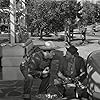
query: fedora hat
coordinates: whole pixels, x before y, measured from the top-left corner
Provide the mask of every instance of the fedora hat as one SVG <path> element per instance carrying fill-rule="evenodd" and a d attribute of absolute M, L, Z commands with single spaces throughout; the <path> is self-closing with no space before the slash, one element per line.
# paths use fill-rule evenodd
<path fill-rule="evenodd" d="M 78 49 L 74 46 L 73 45 L 68 48 L 66 48 L 68 52 L 69 51 L 73 56 L 76 52 L 77 54 Z"/>

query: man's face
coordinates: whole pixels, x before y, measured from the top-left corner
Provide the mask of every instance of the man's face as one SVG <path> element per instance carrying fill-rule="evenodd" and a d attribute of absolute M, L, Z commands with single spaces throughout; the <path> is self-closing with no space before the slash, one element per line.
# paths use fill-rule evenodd
<path fill-rule="evenodd" d="M 44 51 L 44 58 L 47 59 L 52 59 L 54 55 L 54 52 L 52 51 Z"/>
<path fill-rule="evenodd" d="M 66 59 L 69 59 L 73 57 L 73 55 L 68 51 L 66 51 Z"/>

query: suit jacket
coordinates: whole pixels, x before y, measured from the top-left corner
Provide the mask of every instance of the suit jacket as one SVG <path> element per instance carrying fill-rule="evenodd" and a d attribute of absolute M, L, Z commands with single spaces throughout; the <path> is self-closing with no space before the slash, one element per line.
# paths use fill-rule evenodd
<path fill-rule="evenodd" d="M 66 57 L 65 55 L 62 59 L 61 57 L 60 63 L 59 70 L 64 76 L 69 77 L 75 78 L 75 77 L 80 76 L 80 80 L 81 81 L 83 81 L 85 78 L 87 73 L 86 66 L 84 59 L 78 55 L 79 56 L 75 56 L 74 61 L 73 59 L 71 63 L 70 59 L 66 59 Z M 80 75 L 83 73 L 84 73 L 81 77 Z M 70 67 L 75 67 L 73 68 Z M 71 72 L 72 71 L 74 72 Z"/>

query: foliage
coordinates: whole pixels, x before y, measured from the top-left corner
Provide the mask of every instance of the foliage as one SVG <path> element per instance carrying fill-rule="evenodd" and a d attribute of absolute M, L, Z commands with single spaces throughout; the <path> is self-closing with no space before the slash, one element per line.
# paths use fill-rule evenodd
<path fill-rule="evenodd" d="M 79 13 L 78 12 L 82 9 L 80 3 L 76 3 L 78 2 L 76 0 L 72 0 L 58 1 L 51 1 L 43 0 L 39 2 L 40 1 L 34 0 L 32 0 L 28 2 L 27 5 L 28 11 L 27 9 L 28 13 L 27 18 L 28 26 L 29 30 L 32 30 L 34 32 L 35 29 L 38 29 L 38 34 L 39 32 L 41 36 L 41 31 L 45 31 L 47 33 L 53 32 L 56 33 L 59 31 L 60 31 L 64 30 L 65 24 L 66 23 L 65 20 L 69 18 L 70 19 L 72 24 L 74 24 L 76 21 L 76 16 L 79 16 Z"/>
<path fill-rule="evenodd" d="M 10 3 L 10 0 L 0 0 L 0 8 L 2 8 L 9 7 Z"/>
<path fill-rule="evenodd" d="M 94 24 L 92 23 L 99 22 L 100 20 L 100 8 L 98 4 L 93 4 L 89 1 L 85 0 L 82 7 L 79 1 L 78 3 L 77 0 L 44 0 L 26 0 L 27 3 L 26 4 L 27 12 L 26 17 L 26 21 L 28 29 L 31 33 L 33 33 L 37 30 L 38 35 L 42 37 L 42 36 L 46 34 L 53 33 L 56 35 L 58 31 L 64 31 L 64 29 L 66 34 L 69 27 L 69 34 L 70 36 L 70 32 L 79 25 L 82 24 L 86 24 L 84 25 L 90 24 Z M 9 5 L 9 0 L 0 0 L 0 5 L 1 7 L 5 7 Z M 0 16 L 1 17 L 6 17 L 5 15 L 1 13 Z M 18 18 L 20 15 L 20 14 L 16 14 Z M 77 19 L 78 17 L 79 21 L 77 23 Z M 19 1 L 17 0 L 16 0 L 17 2 Z"/>
<path fill-rule="evenodd" d="M 86 21 L 87 24 L 92 24 L 96 22 L 100 21 L 100 16 L 99 18 L 100 14 L 100 10 L 99 5 L 91 3 L 90 1 L 85 1 L 83 4 L 83 8 L 82 15 L 83 13 L 82 19 L 83 17 L 84 21 Z"/>
<path fill-rule="evenodd" d="M 24 43 L 29 39 L 29 35 L 27 31 L 26 27 L 20 27 L 18 35 L 18 41 L 16 41 L 20 43 Z"/>
<path fill-rule="evenodd" d="M 95 12 L 94 13 L 95 20 L 96 22 L 100 22 L 100 5 L 96 4 L 95 3 L 94 8 Z"/>
<path fill-rule="evenodd" d="M 67 0 L 61 1 L 63 0 L 59 1 L 51 0 L 52 1 L 44 0 L 27 0 L 26 6 L 27 8 L 26 22 L 28 27 L 28 31 L 34 32 L 34 30 L 38 30 L 38 35 L 42 36 L 43 30 L 45 34 L 49 34 L 51 32 L 57 34 L 58 31 L 63 31 L 65 26 L 66 27 L 67 27 L 66 24 L 66 19 L 70 19 L 71 20 L 71 24 L 74 24 L 76 21 L 76 16 L 79 16 L 78 10 L 79 12 L 81 8 L 80 3 L 77 3 L 76 0 Z M 0 3 L 2 6 L 2 2 L 5 4 L 4 2 L 8 0 L 1 0 L 1 3 Z M 20 15 L 20 14 L 16 14 L 18 18 Z M 18 3 L 18 0 L 17 1 Z"/>

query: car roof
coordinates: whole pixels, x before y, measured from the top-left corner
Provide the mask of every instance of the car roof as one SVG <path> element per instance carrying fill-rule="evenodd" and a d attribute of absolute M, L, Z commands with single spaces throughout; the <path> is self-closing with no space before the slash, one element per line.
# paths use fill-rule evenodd
<path fill-rule="evenodd" d="M 94 67 L 100 74 L 100 50 L 96 50 L 96 51 L 91 52 L 88 57 L 87 60 L 90 65 L 92 65 L 92 67 Z"/>

